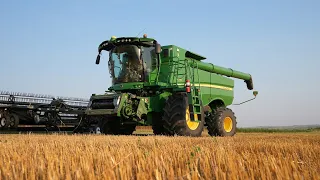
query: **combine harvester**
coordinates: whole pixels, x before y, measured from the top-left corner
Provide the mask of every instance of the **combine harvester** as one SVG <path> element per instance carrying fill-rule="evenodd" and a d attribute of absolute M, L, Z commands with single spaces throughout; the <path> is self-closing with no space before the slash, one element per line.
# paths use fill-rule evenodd
<path fill-rule="evenodd" d="M 152 126 L 154 134 L 190 136 L 201 136 L 205 125 L 210 136 L 233 136 L 236 132 L 236 118 L 233 111 L 227 107 L 233 103 L 234 96 L 234 81 L 230 77 L 244 80 L 248 89 L 253 90 L 253 83 L 251 75 L 228 68 L 221 67 L 207 62 L 202 62 L 207 58 L 174 45 L 160 46 L 157 41 L 144 35 L 144 37 L 125 37 L 117 38 L 113 36 L 110 40 L 102 42 L 98 48 L 98 55 L 95 64 L 99 64 L 102 51 L 109 51 L 108 65 L 112 80 L 112 85 L 105 94 L 99 95 L 92 94 L 88 107 L 85 112 L 85 118 L 75 132 L 82 132 L 94 127 L 95 133 L 114 134 L 132 134 L 135 130 L 136 126 Z M 252 95 L 256 96 L 258 92 L 254 90 Z"/>
<path fill-rule="evenodd" d="M 90 132 L 108 134 L 123 134 L 128 135 L 133 133 L 137 126 L 152 126 L 154 134 L 163 135 L 200 136 L 206 125 L 210 136 L 233 136 L 236 132 L 236 126 L 237 122 L 234 113 L 228 106 L 232 105 L 234 97 L 234 80 L 229 77 L 245 80 L 247 89 L 253 90 L 253 82 L 250 74 L 204 62 L 206 58 L 197 54 L 174 45 L 161 46 L 157 41 L 144 35 L 144 37 L 123 37 L 119 38 L 113 37 L 108 41 L 102 42 L 99 46 L 96 64 L 99 64 L 102 51 L 109 51 L 108 65 L 112 80 L 112 85 L 105 94 L 97 95 L 93 93 L 89 100 L 20 93 L 0 92 L 0 130 L 6 130 L 11 129 L 15 130 L 21 125 L 42 125 L 49 130 L 58 130 L 59 126 L 71 126 L 74 133 Z M 255 97 L 245 102 L 255 99 L 258 92 L 252 91 Z"/>
<path fill-rule="evenodd" d="M 48 131 L 56 131 L 61 129 L 58 127 L 69 127 L 74 129 L 78 125 L 82 118 L 89 101 L 89 100 L 77 98 L 60 97 L 56 97 L 48 95 L 43 95 L 27 93 L 10 92 L 4 91 L 0 91 L 0 130 L 4 131 L 11 130 L 16 131 L 18 127 L 22 127 L 25 129 L 36 127 L 44 127 Z"/>

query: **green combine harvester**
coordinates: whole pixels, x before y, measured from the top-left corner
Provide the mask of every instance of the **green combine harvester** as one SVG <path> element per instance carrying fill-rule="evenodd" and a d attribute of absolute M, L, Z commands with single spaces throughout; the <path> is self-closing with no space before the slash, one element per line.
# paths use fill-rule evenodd
<path fill-rule="evenodd" d="M 128 135 L 133 133 L 137 126 L 151 126 L 155 135 L 201 136 L 205 126 L 207 126 L 208 132 L 211 136 L 233 136 L 236 132 L 236 118 L 233 111 L 227 107 L 232 104 L 234 98 L 233 96 L 234 80 L 227 77 L 237 78 L 244 80 L 248 89 L 253 90 L 253 84 L 251 75 L 249 74 L 203 62 L 207 58 L 174 45 L 161 46 L 157 41 L 144 35 L 143 37 L 125 37 L 117 38 L 113 36 L 110 40 L 102 42 L 98 48 L 98 55 L 96 60 L 96 64 L 100 64 L 100 59 L 103 51 L 109 51 L 108 65 L 112 80 L 112 85 L 105 94 L 99 95 L 92 94 L 84 119 L 76 132 L 79 132 L 91 126 L 93 132 L 107 134 L 123 134 Z M 253 91 L 254 96 L 257 96 L 257 91 Z"/>

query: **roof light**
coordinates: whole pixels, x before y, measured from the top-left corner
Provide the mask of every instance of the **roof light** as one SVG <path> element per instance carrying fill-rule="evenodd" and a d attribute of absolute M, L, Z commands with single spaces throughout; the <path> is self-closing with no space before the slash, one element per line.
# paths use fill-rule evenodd
<path fill-rule="evenodd" d="M 111 39 L 111 40 L 115 40 L 116 38 L 116 36 L 112 36 Z"/>

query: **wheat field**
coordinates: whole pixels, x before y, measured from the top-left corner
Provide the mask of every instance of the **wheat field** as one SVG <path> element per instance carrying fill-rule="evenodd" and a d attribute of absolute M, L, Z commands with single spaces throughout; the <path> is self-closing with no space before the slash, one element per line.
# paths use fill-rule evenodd
<path fill-rule="evenodd" d="M 320 133 L 312 133 L 239 133 L 232 137 L 213 137 L 205 136 L 197 138 L 185 137 L 139 136 L 117 136 L 95 135 L 41 134 L 2 134 L 0 142 L 0 179 L 45 179 L 49 180 L 62 179 L 149 179 L 258 179 L 320 179 Z"/>

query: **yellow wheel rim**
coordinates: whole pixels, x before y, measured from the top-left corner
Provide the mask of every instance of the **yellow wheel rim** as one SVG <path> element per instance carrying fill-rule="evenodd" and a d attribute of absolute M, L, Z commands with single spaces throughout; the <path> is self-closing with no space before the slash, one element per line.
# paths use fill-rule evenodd
<path fill-rule="evenodd" d="M 188 107 L 186 110 L 186 122 L 188 127 L 192 130 L 198 129 L 196 128 L 198 127 L 200 123 L 199 122 L 195 122 L 198 121 L 198 117 L 197 114 L 195 114 L 194 119 L 195 120 L 197 121 L 192 121 L 190 117 L 190 112 Z"/>
<path fill-rule="evenodd" d="M 231 118 L 230 117 L 226 117 L 225 119 L 224 117 L 224 128 L 226 132 L 231 132 L 231 131 L 233 127 L 233 123 Z"/>

